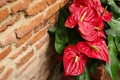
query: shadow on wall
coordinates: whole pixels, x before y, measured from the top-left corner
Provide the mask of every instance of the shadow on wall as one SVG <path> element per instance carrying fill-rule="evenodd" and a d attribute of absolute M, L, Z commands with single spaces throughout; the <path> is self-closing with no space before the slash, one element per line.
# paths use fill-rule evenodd
<path fill-rule="evenodd" d="M 39 71 L 40 74 L 38 79 L 41 80 L 61 80 L 61 79 L 63 75 L 63 70 L 61 70 L 62 65 L 61 62 L 58 61 L 56 51 L 55 53 L 54 44 L 51 39 L 50 42 L 45 56 L 47 60 L 43 63 L 41 67 L 42 67 L 41 70 L 43 67 L 44 71 L 42 70 Z"/>

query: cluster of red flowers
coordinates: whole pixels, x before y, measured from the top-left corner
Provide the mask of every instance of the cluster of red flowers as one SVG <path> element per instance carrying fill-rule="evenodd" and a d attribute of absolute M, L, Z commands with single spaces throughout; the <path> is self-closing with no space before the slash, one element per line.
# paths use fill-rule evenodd
<path fill-rule="evenodd" d="M 112 16 L 107 10 L 107 8 L 104 8 L 101 4 L 100 0 L 73 0 L 73 2 L 69 7 L 70 15 L 66 21 L 65 24 L 65 26 L 69 28 L 73 28 L 77 25 L 78 32 L 79 32 L 81 36 L 85 41 L 79 42 L 78 41 L 77 45 L 69 45 L 69 46 L 65 48 L 64 53 L 63 60 L 65 75 L 68 76 L 76 76 L 82 74 L 84 71 L 85 66 L 87 62 L 87 59 L 90 58 L 98 59 L 104 61 L 108 63 L 109 62 L 108 53 L 108 48 L 104 39 L 106 38 L 106 37 L 103 30 L 104 28 L 104 21 L 108 22 L 109 21 L 111 20 Z"/>

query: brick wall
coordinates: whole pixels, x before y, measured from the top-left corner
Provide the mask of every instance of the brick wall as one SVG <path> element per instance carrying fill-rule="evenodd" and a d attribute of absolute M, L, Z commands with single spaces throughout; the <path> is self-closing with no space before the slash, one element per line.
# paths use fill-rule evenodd
<path fill-rule="evenodd" d="M 57 20 L 58 10 L 65 5 L 68 1 L 69 0 L 0 0 L 0 80 L 47 80 L 47 78 L 49 78 L 48 80 L 59 80 L 61 74 L 59 74 L 59 68 L 60 63 L 57 62 L 56 55 L 52 55 L 54 54 L 54 48 L 51 46 L 53 45 L 50 41 L 49 34 L 48 36 L 47 30 L 55 24 Z"/>

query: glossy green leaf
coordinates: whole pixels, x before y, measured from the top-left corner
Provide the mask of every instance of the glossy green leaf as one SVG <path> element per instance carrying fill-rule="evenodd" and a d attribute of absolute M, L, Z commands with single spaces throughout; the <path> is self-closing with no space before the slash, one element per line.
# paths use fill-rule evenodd
<path fill-rule="evenodd" d="M 66 27 L 64 25 L 66 19 L 68 15 L 68 14 L 63 8 L 61 11 L 60 9 L 58 20 L 58 22 L 56 26 L 55 37 L 55 48 L 58 54 L 59 52 L 59 54 L 63 53 L 64 48 L 65 48 L 68 41 L 68 36 Z"/>
<path fill-rule="evenodd" d="M 89 73 L 86 67 L 84 73 L 80 75 L 75 77 L 75 80 L 90 80 Z"/>
<path fill-rule="evenodd" d="M 110 60 L 109 64 L 107 64 L 106 63 L 105 68 L 109 74 L 111 76 L 112 80 L 118 80 L 117 72 L 120 67 L 119 65 L 120 63 L 117 57 L 118 53 L 117 49 L 115 45 L 113 36 L 111 35 L 109 35 L 108 38 L 108 42 L 109 56 L 109 60 Z"/>

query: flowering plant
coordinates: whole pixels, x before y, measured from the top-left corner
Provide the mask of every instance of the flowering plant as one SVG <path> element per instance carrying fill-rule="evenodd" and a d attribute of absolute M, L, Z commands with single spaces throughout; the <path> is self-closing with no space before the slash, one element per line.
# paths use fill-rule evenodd
<path fill-rule="evenodd" d="M 120 62 L 118 58 L 118 53 L 120 50 L 120 34 L 119 36 L 120 30 L 120 10 L 117 5 L 116 6 L 115 0 L 73 0 L 72 4 L 68 5 L 61 9 L 59 13 L 58 22 L 55 27 L 51 28 L 49 31 L 50 35 L 51 34 L 54 39 L 55 45 L 55 49 L 59 56 L 63 56 L 62 58 L 64 70 L 64 75 L 67 76 L 75 76 L 75 80 L 81 80 L 79 79 L 89 80 L 90 73 L 90 71 L 93 75 L 96 68 L 96 64 L 97 66 L 98 62 L 102 62 L 103 65 L 106 70 L 109 74 L 113 80 L 118 80 L 118 77 L 117 72 L 120 67 Z"/>

